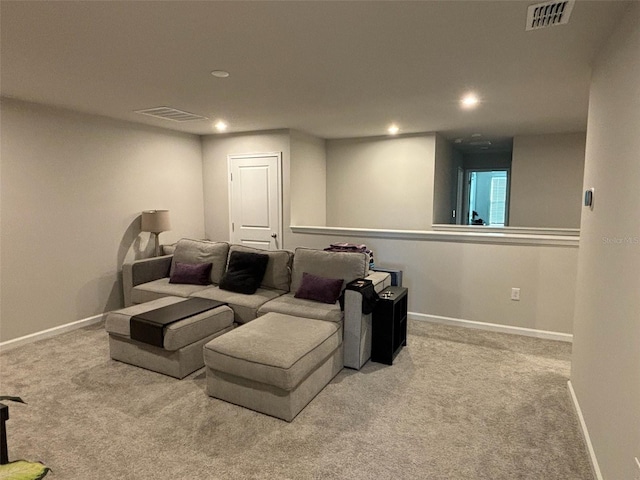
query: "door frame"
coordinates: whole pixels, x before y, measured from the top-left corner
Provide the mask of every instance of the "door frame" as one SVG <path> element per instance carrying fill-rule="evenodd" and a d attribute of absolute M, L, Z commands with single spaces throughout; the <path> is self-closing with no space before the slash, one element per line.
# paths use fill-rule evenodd
<path fill-rule="evenodd" d="M 457 170 L 456 202 L 455 211 L 456 213 L 455 224 L 460 225 L 464 224 L 464 216 L 465 214 L 464 210 L 465 174 L 465 169 L 459 166 L 458 165 Z"/>
<path fill-rule="evenodd" d="M 239 160 L 255 158 L 276 157 L 277 195 L 277 207 L 278 223 L 276 249 L 284 249 L 283 228 L 283 199 L 282 176 L 282 152 L 265 152 L 261 153 L 227 154 L 228 192 L 228 204 L 229 220 L 228 227 L 230 242 L 234 234 L 233 221 L 233 194 L 232 165 L 234 160 Z"/>

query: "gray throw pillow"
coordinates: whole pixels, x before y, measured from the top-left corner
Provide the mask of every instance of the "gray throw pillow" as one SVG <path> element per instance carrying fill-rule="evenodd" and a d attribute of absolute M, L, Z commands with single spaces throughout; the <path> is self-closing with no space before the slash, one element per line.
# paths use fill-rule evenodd
<path fill-rule="evenodd" d="M 225 242 L 213 242 L 200 240 L 182 239 L 177 242 L 172 261 L 170 273 L 173 274 L 175 269 L 176 263 L 189 263 L 193 264 L 208 263 L 212 263 L 212 267 L 210 277 L 211 283 L 218 284 L 225 270 L 229 248 L 229 244 Z"/>

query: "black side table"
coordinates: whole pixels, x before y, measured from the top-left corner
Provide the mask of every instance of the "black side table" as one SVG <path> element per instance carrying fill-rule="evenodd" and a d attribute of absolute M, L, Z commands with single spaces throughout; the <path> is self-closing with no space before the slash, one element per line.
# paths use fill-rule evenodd
<path fill-rule="evenodd" d="M 371 361 L 392 365 L 394 359 L 402 348 L 407 345 L 407 322 L 408 300 L 408 288 L 390 286 L 379 293 L 380 299 L 377 303 L 372 315 L 372 350 Z"/>
<path fill-rule="evenodd" d="M 5 422 L 9 419 L 9 410 L 7 405 L 0 403 L 0 465 L 8 464 L 8 450 L 7 445 L 6 426 Z"/>

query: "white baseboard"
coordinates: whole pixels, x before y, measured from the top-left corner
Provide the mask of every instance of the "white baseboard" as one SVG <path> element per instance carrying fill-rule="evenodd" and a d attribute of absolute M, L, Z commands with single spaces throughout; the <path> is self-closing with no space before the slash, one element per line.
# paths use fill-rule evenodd
<path fill-rule="evenodd" d="M 572 334 L 533 329 L 521 327 L 497 324 L 474 321 L 412 312 L 408 312 L 408 319 L 454 326 L 484 330 L 502 333 L 513 334 L 560 341 L 572 343 L 573 338 Z"/>
<path fill-rule="evenodd" d="M 74 330 L 98 323 L 103 320 L 104 314 L 97 315 L 52 328 L 0 343 L 0 352 L 2 352 L 30 343 L 52 337 Z"/>
<path fill-rule="evenodd" d="M 600 470 L 593 446 L 591 442 L 589 433 L 576 395 L 570 380 L 567 383 L 569 392 L 573 406 L 578 417 L 580 428 L 585 445 L 588 451 L 591 467 L 596 480 L 604 480 Z"/>

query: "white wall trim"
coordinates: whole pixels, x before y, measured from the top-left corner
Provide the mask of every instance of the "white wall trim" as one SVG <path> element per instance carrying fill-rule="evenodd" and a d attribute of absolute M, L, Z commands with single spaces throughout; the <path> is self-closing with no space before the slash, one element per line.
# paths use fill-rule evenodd
<path fill-rule="evenodd" d="M 322 235 L 337 235 L 372 238 L 433 241 L 463 243 L 479 243 L 513 245 L 546 246 L 559 246 L 577 248 L 579 244 L 579 236 L 573 235 L 557 235 L 523 234 L 476 231 L 435 231 L 374 229 L 342 227 L 312 226 L 290 226 L 292 233 Z"/>
<path fill-rule="evenodd" d="M 481 322 L 461 319 L 420 313 L 408 312 L 408 319 L 428 322 L 474 329 L 525 336 L 572 343 L 573 338 L 572 334 L 557 332 L 533 329 L 521 327 Z"/>
<path fill-rule="evenodd" d="M 573 388 L 571 380 L 568 380 L 567 384 L 569 393 L 571 397 L 572 404 L 578 417 L 580 428 L 585 445 L 588 451 L 592 471 L 596 480 L 603 480 L 603 478 L 590 437 L 577 397 Z"/>
<path fill-rule="evenodd" d="M 29 343 L 49 338 L 74 330 L 98 323 L 103 320 L 104 314 L 101 314 L 69 323 L 38 332 L 0 343 L 0 352 L 7 351 Z"/>
<path fill-rule="evenodd" d="M 433 224 L 431 228 L 435 231 L 462 232 L 487 233 L 499 233 L 535 235 L 571 236 L 579 238 L 580 232 L 580 228 L 534 227 L 525 227 L 507 226 L 503 227 L 480 225 L 462 225 L 440 224 Z"/>

